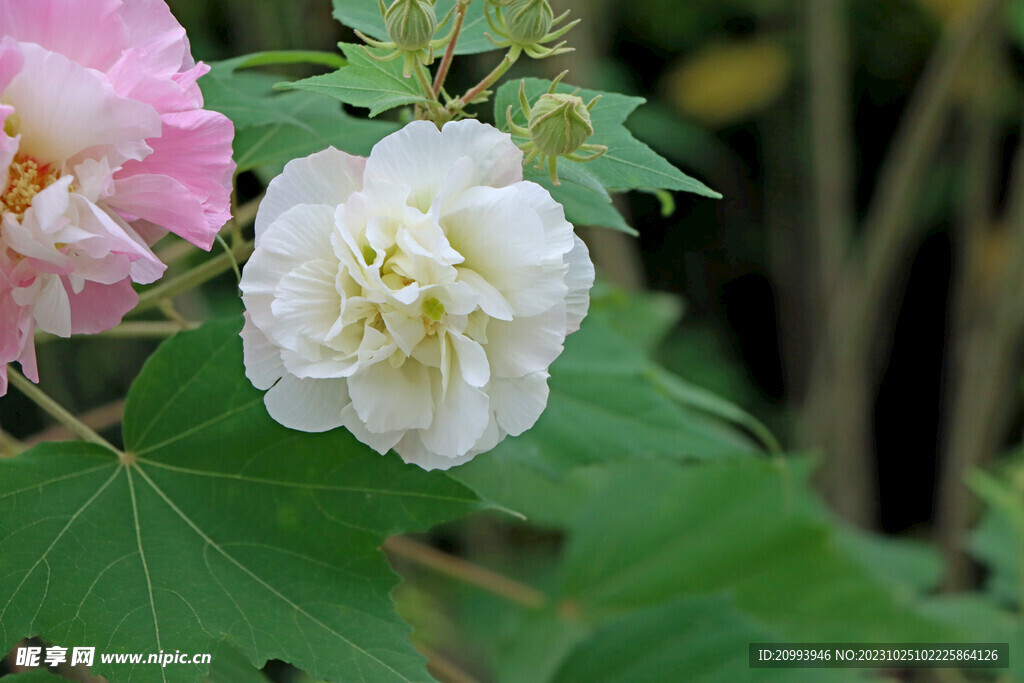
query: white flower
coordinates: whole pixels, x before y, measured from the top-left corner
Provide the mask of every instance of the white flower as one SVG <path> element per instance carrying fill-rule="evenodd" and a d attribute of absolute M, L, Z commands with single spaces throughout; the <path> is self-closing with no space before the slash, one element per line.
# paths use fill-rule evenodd
<path fill-rule="evenodd" d="M 474 120 L 447 123 L 441 132 L 430 122 L 414 122 L 377 144 L 367 160 L 332 149 L 290 162 L 270 185 L 256 220 L 256 247 L 240 283 L 247 312 L 242 333 L 247 376 L 259 389 L 269 389 L 264 400 L 271 416 L 285 426 L 314 433 L 345 425 L 358 439 L 383 454 L 392 448 L 406 461 L 428 469 L 448 469 L 494 447 L 502 438 L 529 430 L 546 406 L 548 368 L 561 352 L 566 335 L 578 328 L 587 311 L 594 272 L 585 244 L 575 236 L 561 206 L 539 185 L 522 181 L 522 154 L 508 135 Z"/>

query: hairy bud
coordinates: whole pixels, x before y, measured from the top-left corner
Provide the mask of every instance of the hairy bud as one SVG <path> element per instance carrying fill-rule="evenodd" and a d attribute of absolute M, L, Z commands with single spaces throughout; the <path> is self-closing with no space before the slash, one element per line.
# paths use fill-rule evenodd
<path fill-rule="evenodd" d="M 530 137 L 537 149 L 546 156 L 566 156 L 579 150 L 594 132 L 589 110 L 583 100 L 577 95 L 563 94 L 544 94 L 532 108 L 529 121 Z"/>
<path fill-rule="evenodd" d="M 398 49 L 409 52 L 419 51 L 428 47 L 437 29 L 437 19 L 433 4 L 430 0 L 396 0 L 387 10 L 384 16 L 387 33 Z"/>
<path fill-rule="evenodd" d="M 520 45 L 534 45 L 540 43 L 548 34 L 552 27 L 554 20 L 553 11 L 547 0 L 514 0 L 504 12 L 504 18 L 506 29 L 507 37 L 512 43 Z"/>

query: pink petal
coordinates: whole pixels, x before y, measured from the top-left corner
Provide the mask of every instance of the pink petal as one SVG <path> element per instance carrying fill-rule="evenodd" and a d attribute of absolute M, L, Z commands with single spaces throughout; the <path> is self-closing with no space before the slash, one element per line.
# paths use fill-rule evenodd
<path fill-rule="evenodd" d="M 116 193 L 105 203 L 121 213 L 130 222 L 138 218 L 160 225 L 202 248 L 209 250 L 215 238 L 217 230 L 210 227 L 201 202 L 181 183 L 168 175 L 136 175 L 115 181 Z"/>
<path fill-rule="evenodd" d="M 126 37 L 126 30 L 119 16 L 122 6 L 121 0 L 4 0 L 0 5 L 0 25 L 5 35 L 15 36 L 19 41 L 36 43 L 48 50 L 61 53 L 73 61 L 90 68 L 104 70 L 114 62 L 122 48 Z"/>
<path fill-rule="evenodd" d="M 230 217 L 230 195 L 235 164 L 230 160 L 232 151 L 233 125 L 228 119 L 219 113 L 201 110 L 177 114 L 168 114 L 163 117 L 164 124 L 161 136 L 148 141 L 154 152 L 141 161 L 127 162 L 115 178 L 118 183 L 118 196 L 122 190 L 121 180 L 140 175 L 166 176 L 178 182 L 163 184 L 164 196 L 157 199 L 162 204 L 184 202 L 194 209 L 198 200 L 200 215 L 187 217 L 186 224 L 196 230 L 195 238 L 189 236 L 190 232 L 169 223 L 162 223 L 144 213 L 130 212 L 160 225 L 204 248 L 209 248 L 216 232 Z M 194 228 L 204 222 L 205 228 Z"/>
<path fill-rule="evenodd" d="M 3 92 L 4 101 L 15 108 L 20 122 L 21 145 L 20 151 L 42 161 L 72 162 L 75 156 L 85 153 L 95 156 L 106 155 L 112 167 L 132 158 L 143 158 L 150 150 L 143 140 L 160 135 L 161 124 L 157 113 L 150 105 L 118 96 L 100 74 L 89 70 L 59 54 L 45 51 L 37 45 L 23 44 L 24 66 Z"/>
<path fill-rule="evenodd" d="M 105 285 L 87 281 L 81 291 L 75 294 L 65 280 L 65 288 L 68 292 L 71 306 L 71 333 L 76 334 L 93 334 L 113 327 L 120 323 L 124 315 L 135 307 L 138 301 L 138 296 L 127 278 L 115 284 Z"/>

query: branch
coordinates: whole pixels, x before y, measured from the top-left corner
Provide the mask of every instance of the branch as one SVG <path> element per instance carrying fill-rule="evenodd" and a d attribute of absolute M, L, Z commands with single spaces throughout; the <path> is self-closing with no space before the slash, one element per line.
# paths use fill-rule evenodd
<path fill-rule="evenodd" d="M 104 405 L 97 407 L 82 414 L 78 419 L 84 424 L 93 430 L 99 432 L 116 425 L 122 421 L 125 404 L 125 399 L 120 399 Z M 65 440 L 76 436 L 69 428 L 62 424 L 57 424 L 33 435 L 26 439 L 25 445 L 30 447 L 43 442 Z"/>
<path fill-rule="evenodd" d="M 1007 0 L 986 0 L 979 5 L 968 5 L 970 12 L 946 32 L 928 63 L 884 163 L 876 185 L 876 192 L 865 220 L 863 232 L 866 240 L 863 271 L 848 275 L 862 282 L 860 316 L 870 318 L 896 272 L 903 266 L 905 257 L 921 228 L 920 223 L 912 219 L 920 181 L 927 174 L 930 157 L 936 148 L 950 109 L 955 77 L 969 50 L 1000 18 Z M 874 325 L 868 323 L 867 337 L 871 338 Z"/>
<path fill-rule="evenodd" d="M 86 441 L 100 445 L 122 456 L 125 455 L 96 432 L 73 415 L 20 373 L 11 368 L 8 369 L 10 383 L 17 388 L 28 398 L 63 425 L 75 435 Z"/>
<path fill-rule="evenodd" d="M 468 6 L 472 0 L 467 0 L 464 2 L 460 0 L 457 2 L 455 23 L 452 37 L 447 47 L 435 77 L 432 88 L 434 100 L 439 98 L 452 63 L 457 42 L 460 36 Z"/>
<path fill-rule="evenodd" d="M 138 306 L 131 312 L 134 315 L 161 305 L 162 300 L 171 299 L 204 283 L 232 269 L 235 262 L 243 262 L 253 252 L 253 242 L 246 242 L 234 248 L 231 252 L 223 253 L 176 277 L 146 290 L 140 296 Z"/>
<path fill-rule="evenodd" d="M 445 683 L 478 683 L 477 679 L 464 671 L 457 665 L 434 650 L 419 642 L 414 642 L 416 649 L 428 659 L 427 664 L 428 669 L 441 681 Z"/>
<path fill-rule="evenodd" d="M 389 553 L 459 580 L 476 586 L 528 609 L 542 609 L 548 602 L 547 597 L 535 588 L 496 573 L 490 570 L 442 552 L 406 536 L 391 536 L 382 547 Z"/>
<path fill-rule="evenodd" d="M 812 240 L 815 284 L 811 289 L 818 300 L 814 305 L 815 318 L 820 319 L 827 308 L 854 226 L 853 165 L 850 81 L 848 66 L 849 40 L 847 24 L 848 3 L 844 0 L 807 0 L 809 93 L 809 123 L 811 138 L 811 160 L 813 201 Z"/>

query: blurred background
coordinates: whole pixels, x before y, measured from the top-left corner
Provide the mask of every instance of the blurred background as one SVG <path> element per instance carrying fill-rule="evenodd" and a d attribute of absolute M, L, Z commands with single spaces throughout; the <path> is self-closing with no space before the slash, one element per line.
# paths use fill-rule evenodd
<path fill-rule="evenodd" d="M 674 212 L 653 194 L 634 193 L 617 200 L 639 238 L 603 229 L 583 229 L 604 281 L 627 290 L 653 290 L 684 313 L 653 350 L 657 361 L 682 377 L 729 399 L 766 422 L 788 451 L 816 454 L 815 488 L 838 516 L 863 529 L 929 543 L 943 552 L 945 590 L 977 589 L 991 577 L 964 551 L 983 509 L 964 481 L 976 467 L 998 472 L 1011 497 L 1024 501 L 1017 450 L 1022 439 L 1022 342 L 1024 338 L 1024 59 L 1024 1 L 998 0 L 552 0 L 556 10 L 570 9 L 585 21 L 570 34 L 575 54 L 516 67 L 512 74 L 553 76 L 568 67 L 571 84 L 644 96 L 649 100 L 627 123 L 637 137 L 726 197 L 719 202 L 676 193 Z M 354 38 L 332 19 L 329 0 L 169 0 L 172 10 L 189 32 L 195 57 L 211 61 L 267 49 L 325 49 Z M 483 519 L 433 534 L 430 544 L 456 555 L 490 553 L 489 564 L 515 563 L 521 576 L 562 542 L 559 533 Z M 78 341 L 76 374 L 61 399 L 82 409 L 104 404 L 103 396 L 121 396 L 148 348 L 127 345 L 121 356 L 104 346 Z M 455 627 L 435 610 L 431 593 L 412 587 L 398 597 L 410 621 L 442 643 Z M 456 82 L 469 85 L 489 70 L 496 56 L 489 54 L 457 61 Z M 12 394 L 3 407 L 9 416 L 18 412 L 24 434 L 40 428 L 30 408 Z M 492 608 L 478 603 L 460 614 L 461 629 L 473 631 L 473 616 Z M 462 667 L 484 671 L 464 642 Z M 60 363 L 43 353 L 40 372 L 52 378 L 44 363 Z M 258 188 L 259 179 L 242 177 L 241 186 Z"/>

